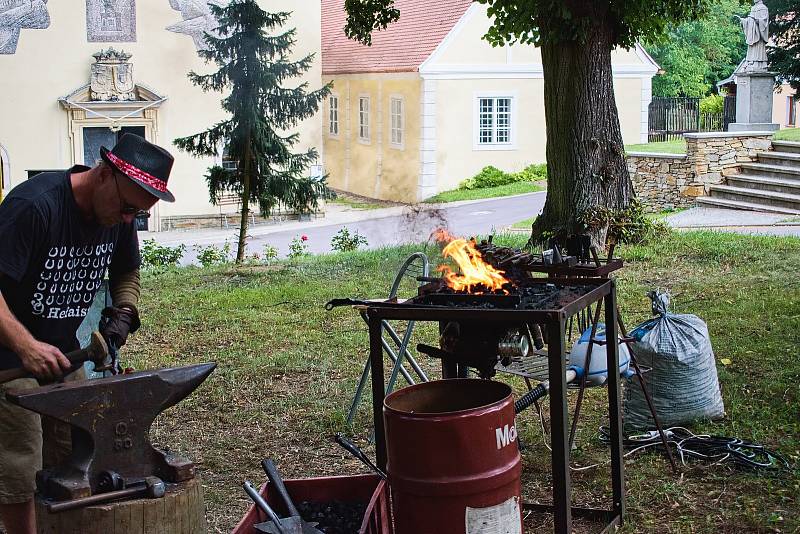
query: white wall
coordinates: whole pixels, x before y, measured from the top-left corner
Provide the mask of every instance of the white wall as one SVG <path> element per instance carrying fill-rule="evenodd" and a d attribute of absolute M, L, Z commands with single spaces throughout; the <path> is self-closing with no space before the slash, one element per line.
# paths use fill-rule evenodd
<path fill-rule="evenodd" d="M 540 50 L 530 45 L 492 47 L 482 38 L 491 24 L 484 5 L 473 4 L 432 55 L 420 68 L 420 73 L 435 105 L 435 144 L 436 155 L 435 170 L 437 192 L 455 188 L 459 182 L 474 175 L 484 166 L 491 165 L 507 171 L 517 171 L 529 164 L 544 162 L 546 145 L 542 64 Z M 658 68 L 639 46 L 630 50 L 618 49 L 612 52 L 612 67 L 614 71 L 614 89 L 624 144 L 640 143 L 647 134 L 647 106 L 651 100 L 650 81 Z M 513 96 L 512 125 L 512 145 L 489 150 L 476 144 L 476 101 L 479 96 Z"/>
<path fill-rule="evenodd" d="M 164 28 L 182 21 L 181 12 L 171 9 L 169 0 L 136 1 L 136 42 L 87 42 L 86 3 L 82 0 L 52 0 L 46 5 L 50 16 L 50 26 L 46 29 L 22 29 L 15 55 L 0 55 L 0 143 L 8 152 L 10 175 L 6 175 L 7 189 L 27 178 L 26 169 L 65 169 L 83 158 L 81 153 L 74 157 L 69 136 L 67 111 L 58 104 L 58 99 L 89 82 L 92 54 L 111 46 L 131 54 L 134 81 L 149 87 L 169 98 L 159 109 L 157 143 L 171 151 L 177 159 L 168 185 L 178 200 L 173 204 L 159 203 L 160 215 L 215 213 L 219 209 L 210 205 L 203 176 L 213 160 L 197 159 L 178 151 L 172 144 L 173 139 L 202 131 L 225 116 L 218 103 L 224 95 L 203 92 L 186 78 L 190 69 L 204 74 L 217 69 L 214 65 L 206 65 L 198 56 L 192 39 L 188 35 L 171 32 Z M 305 77 L 313 90 L 321 86 L 321 69 L 320 2 L 310 0 L 298 0 L 289 6 L 278 0 L 261 0 L 262 7 L 270 11 L 293 9 L 295 13 L 285 28 L 297 27 L 297 43 L 293 54 L 298 58 L 309 53 L 316 53 L 314 66 Z M 313 145 L 322 151 L 321 119 L 320 114 L 300 125 L 301 141 L 296 151 Z"/>

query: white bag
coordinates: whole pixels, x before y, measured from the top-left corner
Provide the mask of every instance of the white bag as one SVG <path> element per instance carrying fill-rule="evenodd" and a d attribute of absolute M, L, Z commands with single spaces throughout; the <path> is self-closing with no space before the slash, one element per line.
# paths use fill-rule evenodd
<path fill-rule="evenodd" d="M 647 294 L 651 298 L 653 311 L 658 316 L 635 327 L 630 334 L 636 340 L 632 345 L 632 352 L 639 366 L 652 369 L 644 374 L 647 390 L 651 397 L 661 425 L 666 427 L 687 423 L 696 419 L 716 419 L 724 416 L 724 406 L 720 391 L 715 361 L 707 327 L 704 321 L 692 314 L 673 314 L 668 311 L 669 299 L 668 294 L 658 294 L 652 291 Z M 624 430 L 654 429 L 655 425 L 637 377 L 632 377 L 625 380 L 624 413 Z"/>

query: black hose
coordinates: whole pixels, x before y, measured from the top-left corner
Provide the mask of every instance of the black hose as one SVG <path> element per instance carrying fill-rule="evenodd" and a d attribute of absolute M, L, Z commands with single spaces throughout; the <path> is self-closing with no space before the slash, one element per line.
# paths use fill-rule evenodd
<path fill-rule="evenodd" d="M 548 386 L 544 383 L 540 383 L 516 401 L 514 405 L 515 407 L 515 414 L 518 414 L 532 405 L 538 400 L 546 396 L 548 392 Z"/>

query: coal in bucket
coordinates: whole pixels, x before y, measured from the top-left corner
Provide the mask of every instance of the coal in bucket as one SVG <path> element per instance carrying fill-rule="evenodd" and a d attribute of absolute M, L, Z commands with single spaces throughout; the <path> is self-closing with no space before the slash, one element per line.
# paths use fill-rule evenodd
<path fill-rule="evenodd" d="M 521 462 L 518 448 L 512 390 L 507 384 L 480 379 L 448 379 L 423 383 L 393 392 L 384 401 L 384 415 L 388 458 L 387 469 L 391 489 L 396 534 L 520 534 L 522 530 L 520 491 Z"/>

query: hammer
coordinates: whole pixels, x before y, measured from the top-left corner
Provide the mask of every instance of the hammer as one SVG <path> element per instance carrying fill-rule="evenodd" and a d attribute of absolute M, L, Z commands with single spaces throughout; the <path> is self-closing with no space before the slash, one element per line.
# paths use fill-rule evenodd
<path fill-rule="evenodd" d="M 66 353 L 65 356 L 75 367 L 81 365 L 86 361 L 94 361 L 97 371 L 104 370 L 101 366 L 107 363 L 106 360 L 109 355 L 109 348 L 102 336 L 99 332 L 94 331 L 91 336 L 91 342 L 87 347 Z M 14 368 L 0 371 L 0 384 L 13 380 L 21 378 L 32 377 L 33 375 L 26 368 Z"/>
<path fill-rule="evenodd" d="M 103 503 L 119 499 L 144 497 L 153 498 L 162 498 L 165 494 L 165 483 L 160 479 L 153 476 L 147 476 L 143 482 L 124 489 L 103 493 L 81 498 L 48 504 L 47 508 L 50 513 L 55 513 L 91 505 Z"/>

